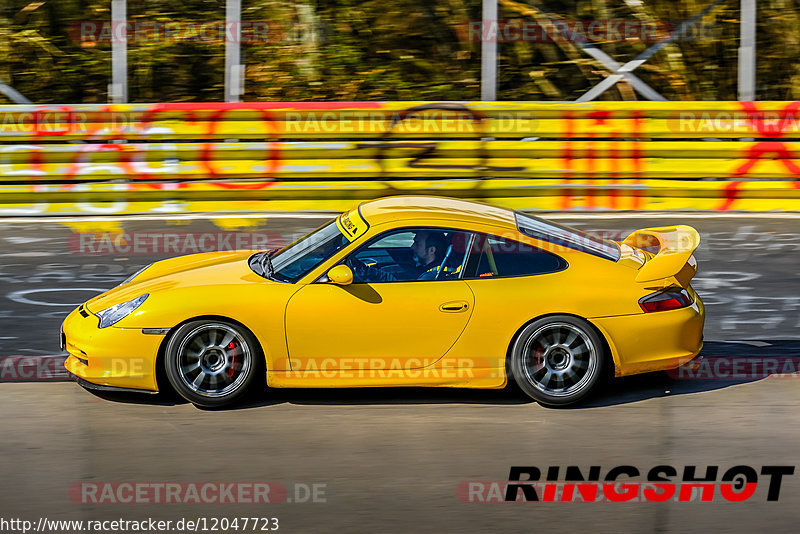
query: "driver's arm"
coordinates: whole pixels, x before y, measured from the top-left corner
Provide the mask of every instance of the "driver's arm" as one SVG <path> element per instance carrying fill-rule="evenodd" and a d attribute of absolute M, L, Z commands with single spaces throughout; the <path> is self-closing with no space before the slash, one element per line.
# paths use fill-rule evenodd
<path fill-rule="evenodd" d="M 368 265 L 354 257 L 350 257 L 346 262 L 354 272 L 354 283 L 383 282 L 396 281 L 397 279 L 393 273 L 387 272 L 380 268 L 371 266 Z"/>

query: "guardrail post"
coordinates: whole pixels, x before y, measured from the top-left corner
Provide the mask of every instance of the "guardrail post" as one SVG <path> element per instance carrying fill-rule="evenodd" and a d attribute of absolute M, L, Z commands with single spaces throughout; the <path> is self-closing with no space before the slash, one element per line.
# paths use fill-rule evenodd
<path fill-rule="evenodd" d="M 486 101 L 496 101 L 497 75 L 497 32 L 492 32 L 493 38 L 487 38 L 490 34 L 488 28 L 490 24 L 498 25 L 498 7 L 497 0 L 482 0 L 481 48 L 481 100 Z"/>
<path fill-rule="evenodd" d="M 127 23 L 126 4 L 127 0 L 112 0 L 111 5 L 112 35 L 112 81 L 109 87 L 109 100 L 114 103 L 128 103 L 127 56 Z"/>
<path fill-rule="evenodd" d="M 240 97 L 243 93 L 243 83 L 244 75 L 243 66 L 241 63 L 240 47 L 241 35 L 241 0 L 226 0 L 226 29 L 225 52 L 225 102 L 236 102 L 240 101 Z"/>
<path fill-rule="evenodd" d="M 738 101 L 755 101 L 756 61 L 755 51 L 756 43 L 756 0 L 741 0 L 740 33 L 740 46 L 738 52 Z"/>

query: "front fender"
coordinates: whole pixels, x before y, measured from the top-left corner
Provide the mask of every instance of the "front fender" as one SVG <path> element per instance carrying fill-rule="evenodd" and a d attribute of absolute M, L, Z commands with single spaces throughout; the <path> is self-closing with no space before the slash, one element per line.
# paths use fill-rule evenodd
<path fill-rule="evenodd" d="M 270 369 L 277 370 L 290 370 L 285 334 L 284 318 L 287 301 L 299 287 L 289 284 L 266 284 L 255 287 L 221 285 L 202 288 L 177 288 L 162 292 L 155 292 L 133 313 L 117 323 L 116 327 L 130 329 L 171 329 L 180 324 L 192 319 L 205 316 L 226 317 L 242 324 L 254 334 L 261 346 Z"/>

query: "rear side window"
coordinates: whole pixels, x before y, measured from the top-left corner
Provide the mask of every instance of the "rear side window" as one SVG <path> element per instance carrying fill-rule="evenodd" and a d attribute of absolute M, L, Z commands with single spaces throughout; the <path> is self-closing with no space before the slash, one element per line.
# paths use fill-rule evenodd
<path fill-rule="evenodd" d="M 527 244 L 497 236 L 482 234 L 477 234 L 470 251 L 465 272 L 466 278 L 481 278 L 529 276 L 557 272 L 566 268 L 568 264 L 565 260 L 557 255 Z"/>
<path fill-rule="evenodd" d="M 619 246 L 613 242 L 568 226 L 562 225 L 533 216 L 515 212 L 515 216 L 518 229 L 521 233 L 547 243 L 560 247 L 569 248 L 615 262 L 621 258 L 621 252 Z"/>

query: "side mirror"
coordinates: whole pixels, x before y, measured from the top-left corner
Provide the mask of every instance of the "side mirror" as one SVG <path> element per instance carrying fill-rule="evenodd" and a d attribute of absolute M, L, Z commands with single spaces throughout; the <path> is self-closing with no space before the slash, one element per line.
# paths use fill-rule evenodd
<path fill-rule="evenodd" d="M 353 279 L 353 272 L 349 266 L 342 264 L 334 267 L 327 272 L 328 278 L 331 283 L 344 286 L 352 283 Z"/>

